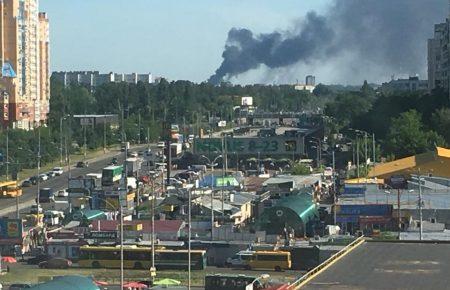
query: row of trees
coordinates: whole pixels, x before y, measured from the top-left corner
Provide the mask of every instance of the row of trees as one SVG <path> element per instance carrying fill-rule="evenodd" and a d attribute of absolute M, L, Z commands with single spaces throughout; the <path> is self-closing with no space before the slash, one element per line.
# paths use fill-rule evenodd
<path fill-rule="evenodd" d="M 97 87 L 94 92 L 82 86 L 74 86 L 66 87 L 61 83 L 52 79 L 51 88 L 50 110 L 47 127 L 41 128 L 41 145 L 42 164 L 60 158 L 61 141 L 68 144 L 68 150 L 72 153 L 77 150 L 81 151 L 86 139 L 88 149 L 95 149 L 103 146 L 104 139 L 108 146 L 120 142 L 122 138 L 122 127 L 128 141 L 148 140 L 156 141 L 161 134 L 163 121 L 189 126 L 193 125 L 196 129 L 207 126 L 208 116 L 215 116 L 224 120 L 231 121 L 234 117 L 234 107 L 240 105 L 240 96 L 252 96 L 258 107 L 264 110 L 273 111 L 297 111 L 324 106 L 327 97 L 314 95 L 307 92 L 296 91 L 291 85 L 269 86 L 260 85 L 234 86 L 226 83 L 216 86 L 206 83 L 197 84 L 187 81 L 177 81 L 169 82 L 163 79 L 158 84 L 146 84 L 110 83 Z M 10 148 L 9 152 L 11 162 L 17 162 L 23 168 L 35 167 L 37 160 L 37 131 L 26 131 L 9 129 Z M 113 128 L 100 126 L 83 128 L 72 115 L 91 114 L 106 114 L 119 114 L 120 122 L 120 128 Z M 0 132 L 0 153 L 6 154 L 6 132 Z M 4 174 L 5 166 L 0 166 L 0 173 Z"/>
<path fill-rule="evenodd" d="M 436 90 L 430 93 L 418 92 L 398 92 L 387 94 L 376 92 L 365 83 L 360 91 L 338 93 L 333 101 L 327 104 L 324 112 L 333 118 L 336 131 L 352 128 L 374 133 L 381 142 L 383 155 L 399 158 L 431 150 L 436 146 L 445 146 L 450 143 L 450 101 L 447 93 L 442 90 Z"/>

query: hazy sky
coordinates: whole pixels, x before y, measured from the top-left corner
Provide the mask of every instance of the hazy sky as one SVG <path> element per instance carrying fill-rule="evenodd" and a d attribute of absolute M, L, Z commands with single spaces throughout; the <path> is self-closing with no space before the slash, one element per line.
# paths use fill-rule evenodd
<path fill-rule="evenodd" d="M 188 79 L 194 81 L 204 81 L 215 71 L 222 61 L 221 57 L 228 31 L 233 27 L 246 27 L 257 33 L 270 32 L 277 28 L 283 30 L 289 28 L 293 21 L 303 16 L 310 10 L 323 11 L 331 0 L 178 0 L 40 0 L 40 10 L 48 12 L 51 23 L 51 70 L 90 70 L 145 73 L 150 72 L 158 76 L 164 76 L 170 79 Z"/>

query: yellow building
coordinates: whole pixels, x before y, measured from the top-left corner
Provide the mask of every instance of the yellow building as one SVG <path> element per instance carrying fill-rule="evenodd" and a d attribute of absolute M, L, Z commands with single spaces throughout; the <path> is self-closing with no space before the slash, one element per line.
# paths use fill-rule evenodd
<path fill-rule="evenodd" d="M 0 4 L 0 53 L 2 72 L 0 83 L 1 122 L 4 126 L 8 124 L 15 128 L 30 129 L 45 122 L 48 112 L 49 90 L 49 23 L 46 14 L 38 12 L 38 0 L 2 0 Z"/>
<path fill-rule="evenodd" d="M 380 178 L 385 179 L 395 175 L 403 175 L 407 176 L 420 174 L 425 175 L 431 174 L 434 176 L 450 178 L 450 149 L 436 147 L 436 150 L 416 155 L 377 165 L 369 171 L 369 178 Z"/>

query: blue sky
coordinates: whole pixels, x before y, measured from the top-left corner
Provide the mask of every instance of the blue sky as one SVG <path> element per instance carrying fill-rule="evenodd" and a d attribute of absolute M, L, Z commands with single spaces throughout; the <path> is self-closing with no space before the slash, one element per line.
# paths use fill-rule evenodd
<path fill-rule="evenodd" d="M 233 27 L 249 28 L 255 32 L 270 32 L 276 29 L 288 29 L 293 21 L 302 17 L 310 10 L 323 11 L 332 0 L 151 0 L 40 0 L 40 10 L 48 12 L 51 23 L 51 70 L 98 70 L 102 72 L 137 72 L 142 73 L 151 72 L 158 76 L 164 76 L 170 79 L 187 79 L 199 82 L 207 79 L 221 63 L 221 56 L 228 31 Z"/>

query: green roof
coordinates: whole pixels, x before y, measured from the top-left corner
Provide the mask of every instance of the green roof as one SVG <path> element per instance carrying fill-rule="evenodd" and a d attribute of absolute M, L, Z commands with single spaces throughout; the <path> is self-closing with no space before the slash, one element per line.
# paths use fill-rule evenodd
<path fill-rule="evenodd" d="M 272 234 L 280 234 L 285 227 L 294 229 L 296 233 L 306 232 L 308 224 L 315 222 L 319 217 L 316 204 L 313 201 L 311 195 L 304 193 L 299 193 L 301 194 L 288 196 L 281 199 L 272 207 L 265 210 L 262 214 L 258 221 L 260 228 Z"/>

